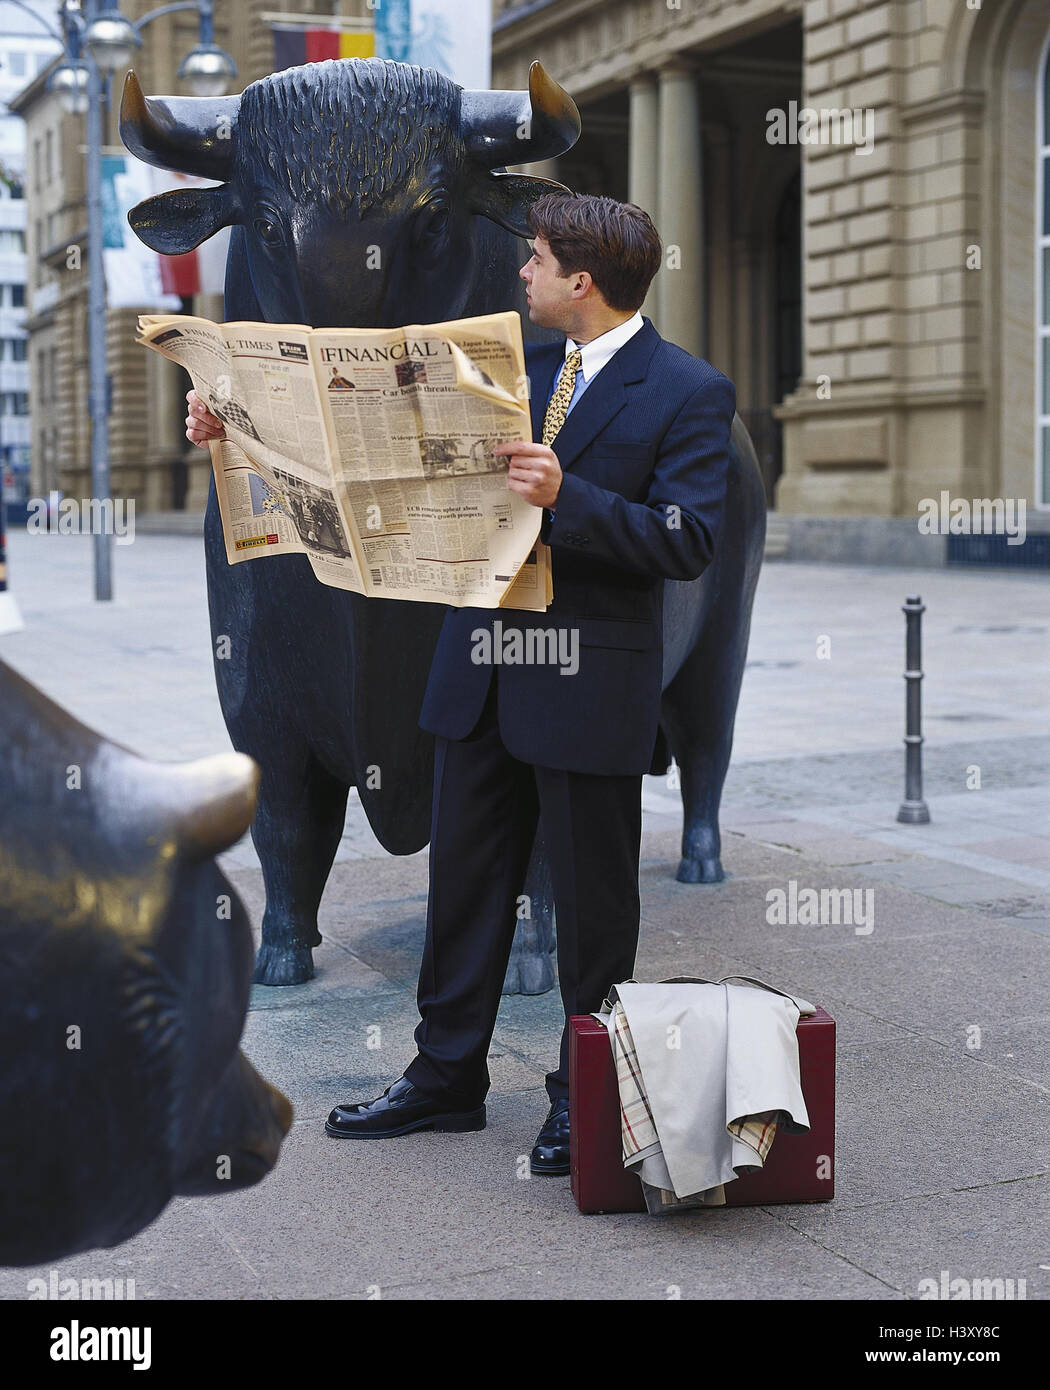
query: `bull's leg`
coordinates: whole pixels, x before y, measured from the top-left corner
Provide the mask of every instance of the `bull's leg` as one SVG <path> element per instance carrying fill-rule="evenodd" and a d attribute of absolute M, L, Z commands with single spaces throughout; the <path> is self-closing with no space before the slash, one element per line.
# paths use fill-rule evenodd
<path fill-rule="evenodd" d="M 722 538 L 713 561 L 700 580 L 701 610 L 698 624 L 690 619 L 691 585 L 675 585 L 665 596 L 665 634 L 684 622 L 686 633 L 698 633 L 679 669 L 663 691 L 662 718 L 680 774 L 684 814 L 682 856 L 676 878 L 681 882 L 717 882 L 723 879 L 719 817 L 722 792 L 731 752 L 736 712 L 746 662 L 753 603 L 764 554 L 766 504 L 762 478 L 754 448 L 739 416 L 734 418 Z"/>
<path fill-rule="evenodd" d="M 539 994 L 551 990 L 555 983 L 554 955 L 555 949 L 553 891 L 549 864 L 543 846 L 542 827 L 538 827 L 524 884 L 520 895 L 521 908 L 502 990 L 503 994 Z"/>
<path fill-rule="evenodd" d="M 676 876 L 679 882 L 711 883 L 723 880 L 719 813 L 722 791 L 731 753 L 734 722 L 747 651 L 747 629 L 726 632 L 728 624 L 712 622 L 714 614 L 709 613 L 700 637 L 663 696 L 662 716 L 680 776 L 684 816 L 681 859 Z"/>
<path fill-rule="evenodd" d="M 264 766 L 252 836 L 262 865 L 267 901 L 262 924 L 262 940 L 255 967 L 255 983 L 276 986 L 301 984 L 314 976 L 312 949 L 321 939 L 317 923 L 318 908 L 343 830 L 348 787 L 325 770 L 306 749 L 302 758 L 290 759 L 287 749 L 275 750 Z"/>

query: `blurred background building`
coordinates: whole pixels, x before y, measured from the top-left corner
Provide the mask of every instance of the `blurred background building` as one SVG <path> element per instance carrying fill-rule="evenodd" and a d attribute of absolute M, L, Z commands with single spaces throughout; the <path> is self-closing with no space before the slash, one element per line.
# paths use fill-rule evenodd
<path fill-rule="evenodd" d="M 538 57 L 581 106 L 584 136 L 567 156 L 538 168 L 575 189 L 634 200 L 652 212 L 668 253 L 645 308 L 664 335 L 714 362 L 737 383 L 738 407 L 756 442 L 770 504 L 781 517 L 899 518 L 913 528 L 919 499 L 939 495 L 1026 499 L 1031 529 L 1050 514 L 1050 13 L 1044 0 L 748 0 L 492 0 L 491 86 L 524 88 L 530 61 Z M 69 245 L 84 243 L 83 118 L 62 113 L 35 55 L 8 107 L 25 121 L 28 333 L 32 419 L 32 489 L 88 495 L 86 270 L 67 266 Z M 108 310 L 113 494 L 137 499 L 140 510 L 200 512 L 207 492 L 208 459 L 182 436 L 186 382 L 176 367 L 134 345 L 135 306 Z M 274 69 L 310 59 L 368 52 L 376 7 L 363 0 L 335 4 L 216 0 L 215 39 L 238 63 L 237 90 Z M 178 60 L 195 43 L 197 16 L 189 10 L 151 23 L 134 66 L 147 92 L 176 93 Z M 183 279 L 174 301 L 182 310 L 222 318 L 221 297 Z M 0 305 L 5 346 L 0 373 L 23 365 L 7 358 L 7 315 L 17 309 L 6 280 Z M 113 79 L 106 147 L 120 153 L 114 113 L 123 73 Z M 826 118 L 823 138 L 809 139 L 806 109 Z M 123 0 L 123 13 L 135 19 L 151 8 L 149 0 Z M 20 229 L 5 220 L 6 189 L 0 188 L 0 239 Z M 451 13 L 459 0 L 410 0 Z"/>
<path fill-rule="evenodd" d="M 26 329 L 27 269 L 26 242 L 26 130 L 24 121 L 8 107 L 13 96 L 49 65 L 59 47 L 33 15 L 5 1 L 0 4 L 0 467 L 3 471 L 4 495 L 12 512 L 18 516 L 30 491 L 30 387 Z M 54 0 L 27 0 L 28 9 L 53 19 Z"/>

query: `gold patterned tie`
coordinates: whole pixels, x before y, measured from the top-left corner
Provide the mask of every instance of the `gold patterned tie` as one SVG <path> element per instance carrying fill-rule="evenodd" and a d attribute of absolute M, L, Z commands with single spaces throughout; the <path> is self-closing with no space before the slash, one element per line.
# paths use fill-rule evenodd
<path fill-rule="evenodd" d="M 543 424 L 542 443 L 549 447 L 565 422 L 574 390 L 577 375 L 582 363 L 582 356 L 579 349 L 574 349 L 567 354 L 556 388 L 548 404 Z"/>

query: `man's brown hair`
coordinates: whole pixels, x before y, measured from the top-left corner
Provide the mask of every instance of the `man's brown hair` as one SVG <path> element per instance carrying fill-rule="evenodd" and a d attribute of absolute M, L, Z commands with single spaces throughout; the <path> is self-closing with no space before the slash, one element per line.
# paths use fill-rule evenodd
<path fill-rule="evenodd" d="M 532 232 L 547 241 L 563 276 L 586 270 L 608 306 L 617 311 L 636 311 L 644 301 L 648 288 L 660 265 L 662 253 L 661 241 L 651 218 L 641 207 L 600 195 L 544 194 L 530 207 L 527 221 Z"/>

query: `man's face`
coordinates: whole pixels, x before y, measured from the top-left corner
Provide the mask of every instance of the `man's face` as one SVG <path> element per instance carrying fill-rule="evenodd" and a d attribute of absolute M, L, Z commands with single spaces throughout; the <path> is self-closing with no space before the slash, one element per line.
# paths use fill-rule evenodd
<path fill-rule="evenodd" d="M 574 321 L 579 301 L 573 297 L 572 288 L 578 281 L 578 275 L 561 276 L 559 264 L 545 239 L 537 235 L 533 242 L 533 255 L 519 272 L 528 289 L 530 322 L 538 326 L 568 332 Z"/>

